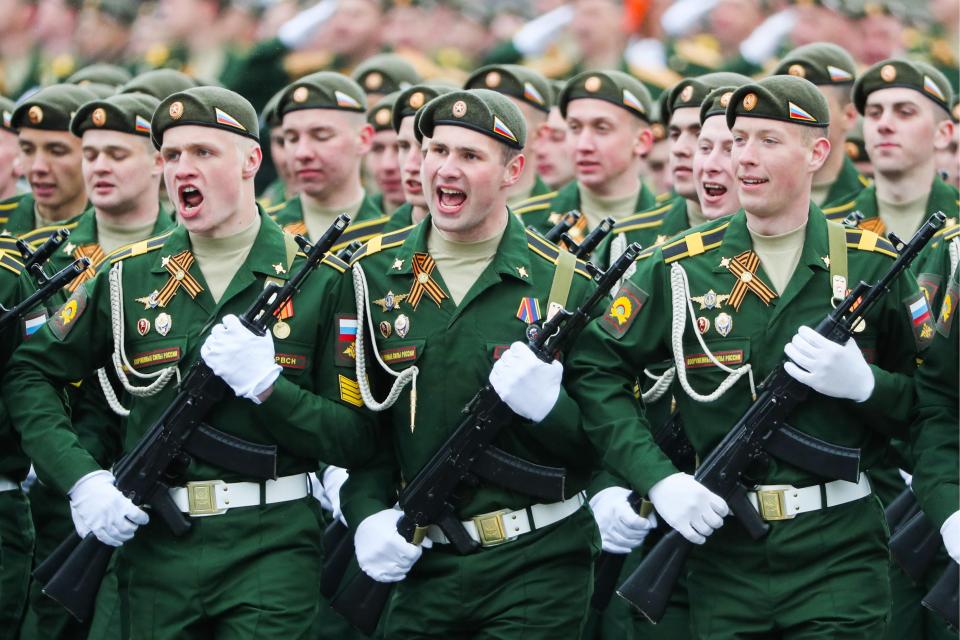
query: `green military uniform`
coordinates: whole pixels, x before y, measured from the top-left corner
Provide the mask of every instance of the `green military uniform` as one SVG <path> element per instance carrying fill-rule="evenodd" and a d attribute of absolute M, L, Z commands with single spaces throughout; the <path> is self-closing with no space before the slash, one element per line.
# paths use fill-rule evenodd
<path fill-rule="evenodd" d="M 15 640 L 18 636 L 26 604 L 32 566 L 35 537 L 29 500 L 19 484 L 27 478 L 30 462 L 20 449 L 19 440 L 9 419 L 5 405 L 0 404 L 0 450 L 5 451 L 0 463 L 0 638 Z M 0 254 L 0 302 L 8 309 L 19 301 L 17 294 L 17 278 L 22 267 L 20 261 L 6 250 L 17 250 L 7 238 Z M 15 333 L 21 330 L 20 326 L 12 325 L 0 341 L 0 362 L 7 361 L 17 342 Z"/>
<path fill-rule="evenodd" d="M 190 234 L 182 226 L 109 254 L 99 274 L 76 289 L 64 307 L 17 352 L 4 388 L 6 401 L 17 403 L 11 415 L 41 480 L 64 494 L 85 474 L 102 467 L 82 445 L 58 403 L 57 388 L 110 363 L 115 344 L 110 319 L 122 310 L 123 352 L 131 370 L 148 375 L 176 365 L 183 373 L 199 356 L 199 350 L 212 326 L 225 314 L 241 314 L 256 299 L 268 278 L 282 283 L 302 265 L 294 243 L 261 210 L 255 239 L 248 255 L 217 303 L 193 257 Z M 190 532 L 176 539 L 164 524 L 154 521 L 123 547 L 120 575 L 126 576 L 131 635 L 157 637 L 301 637 L 311 630 L 318 610 L 315 592 L 319 568 L 319 507 L 304 487 L 301 499 L 270 500 L 270 484 L 261 493 L 261 505 L 230 509 L 222 515 L 193 519 Z M 333 300 L 344 265 L 329 257 L 283 312 L 283 325 L 275 330 L 276 361 L 284 368 L 269 398 L 258 406 L 229 394 L 209 415 L 206 423 L 241 438 L 278 447 L 276 474 L 309 485 L 305 472 L 316 469 L 320 458 L 345 467 L 359 464 L 371 455 L 374 432 L 366 420 L 341 398 L 341 382 L 322 366 L 321 354 L 331 355 L 336 338 L 332 318 L 321 310 Z M 256 116 L 249 104 L 227 90 L 203 87 L 172 95 L 158 109 L 151 125 L 156 146 L 179 115 L 189 123 L 255 136 Z M 177 385 L 168 383 L 156 395 L 131 394 L 124 449 L 132 447 L 175 397 Z M 248 479 L 243 475 L 196 458 L 171 484 L 218 479 L 231 483 Z M 111 310 L 111 272 L 117 280 L 120 305 Z"/>
<path fill-rule="evenodd" d="M 676 393 L 677 408 L 691 442 L 702 460 L 753 402 L 744 365 L 749 364 L 752 380 L 760 381 L 783 359 L 782 346 L 791 340 L 800 325 L 815 325 L 832 310 L 831 263 L 836 269 L 846 252 L 849 280 L 874 282 L 888 269 L 897 253 L 890 244 L 869 231 L 829 229 L 821 212 L 812 204 L 796 269 L 778 297 L 754 252 L 745 212 L 702 225 L 659 247 L 646 250 L 636 272 L 617 294 L 606 316 L 588 328 L 568 362 L 577 382 L 571 390 L 591 425 L 616 427 L 638 419 L 647 424 L 629 390 L 638 373 L 650 363 L 676 358 L 683 367 L 676 372 L 699 394 L 711 394 L 728 376 L 710 361 L 709 353 L 740 374 L 726 393 L 693 399 L 688 393 Z M 864 476 L 854 500 L 771 524 L 770 534 L 753 542 L 740 527 L 729 523 L 693 551 L 687 570 L 693 637 L 873 637 L 885 627 L 888 610 L 886 531 L 879 502 L 871 496 Z M 902 276 L 867 321 L 856 341 L 870 361 L 875 380 L 874 392 L 862 405 L 815 394 L 789 418 L 793 427 L 833 443 L 860 448 L 862 470 L 879 462 L 891 433 L 902 432 L 912 404 L 910 373 L 924 324 L 910 322 L 909 305 L 924 302 L 909 273 Z M 757 117 L 789 118 L 778 96 L 786 93 L 814 121 L 826 122 L 826 104 L 815 91 L 796 84 L 800 81 L 773 78 L 734 91 L 727 113 L 728 123 L 740 113 L 744 100 Z M 775 457 L 749 472 L 749 482 L 800 487 L 815 485 L 822 480 Z M 697 317 L 685 320 L 680 338 L 683 354 L 672 353 L 673 300 L 682 284 L 671 271 L 684 270 L 693 301 L 700 302 Z M 651 442 L 648 448 L 623 453 L 645 464 L 645 482 L 634 488 L 643 491 L 675 471 Z M 698 342 L 692 331 L 700 333 L 708 352 Z M 744 264 L 751 277 L 737 276 Z M 763 510 L 769 520 L 777 514 Z"/>
<path fill-rule="evenodd" d="M 378 208 L 372 196 L 365 196 L 357 213 L 352 218 L 351 224 L 338 240 L 332 250 L 336 251 L 357 240 L 365 241 L 382 232 L 390 217 L 383 215 L 382 210 Z M 307 229 L 303 219 L 301 196 L 297 195 L 293 199 L 265 210 L 287 233 L 307 235 Z"/>

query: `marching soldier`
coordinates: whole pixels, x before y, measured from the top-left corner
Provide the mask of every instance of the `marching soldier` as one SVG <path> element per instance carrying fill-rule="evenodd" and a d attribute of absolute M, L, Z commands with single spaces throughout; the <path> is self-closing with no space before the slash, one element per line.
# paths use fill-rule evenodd
<path fill-rule="evenodd" d="M 926 303 L 909 273 L 896 281 L 881 306 L 867 317 L 864 331 L 845 345 L 832 344 L 808 328 L 830 313 L 837 282 L 874 281 L 888 270 L 896 253 L 891 245 L 867 230 L 850 230 L 828 223 L 809 197 L 811 181 L 830 151 L 826 135 L 829 113 L 825 100 L 810 82 L 795 77 L 773 77 L 738 88 L 730 98 L 725 117 L 732 131 L 741 212 L 692 230 L 645 254 L 635 275 L 625 282 L 606 314 L 586 329 L 566 363 L 572 374 L 570 391 L 581 407 L 588 429 L 649 425 L 630 391 L 643 366 L 673 358 L 677 364 L 677 408 L 690 441 L 703 460 L 751 404 L 756 384 L 788 354 L 787 372 L 816 391 L 790 418 L 792 427 L 837 444 L 861 449 L 861 468 L 869 469 L 881 456 L 891 432 L 903 428 L 913 402 L 909 377 L 925 317 L 910 313 Z M 771 528 L 766 537 L 755 541 L 735 524 L 720 528 L 728 509 L 724 502 L 685 473 L 678 473 L 651 441 L 631 451 L 607 449 L 607 459 L 626 456 L 642 467 L 642 482 L 629 486 L 650 497 L 660 519 L 696 545 L 686 565 L 693 637 L 872 638 L 883 631 L 889 612 L 888 553 L 883 514 L 865 473 L 855 482 L 824 480 L 775 457 L 751 470 L 748 497 Z M 685 312 L 694 303 L 694 317 Z"/>
<path fill-rule="evenodd" d="M 366 95 L 369 108 L 373 110 L 386 95 L 403 90 L 423 80 L 413 65 L 401 56 L 393 53 L 383 53 L 369 57 L 356 67 L 351 75 L 352 79 L 362 87 Z"/>
<path fill-rule="evenodd" d="M 649 93 L 639 81 L 625 73 L 617 71 L 584 72 L 571 79 L 558 99 L 560 110 L 566 121 L 571 136 L 577 180 L 556 191 L 532 198 L 521 204 L 515 211 L 527 225 L 545 233 L 568 212 L 578 210 L 584 215 L 570 233 L 576 242 L 608 215 L 620 220 L 634 213 L 651 208 L 655 203 L 654 195 L 641 183 L 640 176 L 643 157 L 653 145 L 649 122 L 651 103 Z"/>
<path fill-rule="evenodd" d="M 592 446 L 580 426 L 579 411 L 557 387 L 548 402 L 530 391 L 553 384 L 559 365 L 537 365 L 541 362 L 515 341 L 523 340 L 529 323 L 539 321 L 553 302 L 574 308 L 590 290 L 582 262 L 526 230 L 506 206 L 507 193 L 523 170 L 526 131 L 521 111 L 501 93 L 478 89 L 448 93 L 432 100 L 419 114 L 419 127 L 426 142 L 422 173 L 431 216 L 417 225 L 386 234 L 368 243 L 354 256 L 354 269 L 363 272 L 369 307 L 360 304 L 352 318 L 369 342 L 351 342 L 335 362 L 358 383 L 357 403 L 383 410 L 382 427 L 391 442 L 374 465 L 353 470 L 341 493 L 344 516 L 355 532 L 356 554 L 361 569 L 376 581 L 398 583 L 382 625 L 385 638 L 468 636 L 550 638 L 577 636 L 585 617 L 598 537 L 581 493 L 596 463 Z M 423 548 L 410 544 L 395 530 L 400 511 L 394 509 L 398 479 L 410 481 L 451 432 L 463 406 L 488 380 L 520 417 L 503 431 L 496 444 L 511 453 L 539 463 L 567 466 L 566 499 L 543 505 L 531 497 L 481 481 L 458 507 L 457 516 L 481 547 L 476 553 L 460 556 L 440 531 L 432 526 Z M 393 374 L 411 380 L 415 390 L 395 385 L 395 403 L 378 403 Z M 391 376 L 372 358 L 355 359 L 369 364 L 354 375 L 352 351 L 374 348 Z"/>
<path fill-rule="evenodd" d="M 558 106 L 557 101 L 565 83 L 557 81 L 551 82 L 552 94 L 551 107 L 546 122 L 539 131 L 538 138 L 534 151 L 535 167 L 537 176 L 552 190 L 558 190 L 574 179 L 574 166 L 571 151 L 568 144 L 570 137 L 566 124 Z"/>
<path fill-rule="evenodd" d="M 340 238 L 334 250 L 358 240 L 364 241 L 381 232 L 389 217 L 384 215 L 364 189 L 360 177 L 362 159 L 371 147 L 372 128 L 365 120 L 366 103 L 363 91 L 354 81 L 338 73 L 320 72 L 305 77 L 286 87 L 276 107 L 283 124 L 284 148 L 300 191 L 294 198 L 268 211 L 282 228 L 288 232 L 318 238 L 340 213 L 351 215 L 351 225 Z"/>
<path fill-rule="evenodd" d="M 271 334 L 253 336 L 235 318 L 257 299 L 267 281 L 282 283 L 301 265 L 296 244 L 255 205 L 253 179 L 260 161 L 256 113 L 244 98 L 221 88 L 199 87 L 170 96 L 158 106 L 151 123 L 152 140 L 163 157 L 167 191 L 173 196 L 182 226 L 111 253 L 98 275 L 77 288 L 64 306 L 16 352 L 4 383 L 4 401 L 41 480 L 68 495 L 77 534 L 93 533 L 102 543 L 124 547 L 119 571 L 126 576 L 130 635 L 157 638 L 246 637 L 279 638 L 305 637 L 315 624 L 319 565 L 318 504 L 309 494 L 308 473 L 323 459 L 349 468 L 371 456 L 375 431 L 338 391 L 338 382 L 321 363 L 336 341 L 334 318 L 324 311 L 345 266 L 330 258 L 283 311 Z M 177 393 L 175 379 L 200 357 L 237 395 L 221 400 L 206 418 L 208 425 L 249 441 L 278 447 L 275 480 L 259 481 L 196 457 L 171 480 L 171 497 L 193 526 L 178 538 L 161 522 L 148 523 L 148 516 L 115 488 L 114 479 L 79 442 L 57 393 L 67 381 L 85 378 L 99 367 L 111 366 L 129 395 L 126 448 L 136 443 Z"/>
<path fill-rule="evenodd" d="M 14 102 L 5 97 L 0 96 L 0 143 L 0 199 L 9 202 L 17 193 L 17 181 L 21 173 L 17 160 L 19 151 L 17 130 L 12 126 L 12 115 L 15 108 Z"/>
<path fill-rule="evenodd" d="M 405 201 L 402 184 L 397 134 L 392 125 L 393 120 L 392 115 L 395 101 L 400 92 L 396 92 L 387 95 L 380 99 L 377 104 L 369 109 L 367 115 L 367 123 L 374 129 L 369 152 L 364 157 L 365 173 L 370 176 L 372 185 L 379 189 L 379 193 L 372 198 L 377 209 L 388 215 L 392 215 Z"/>
<path fill-rule="evenodd" d="M 384 229 L 384 233 L 400 229 L 420 222 L 427 216 L 429 195 L 424 192 L 420 171 L 422 160 L 422 145 L 424 138 L 416 128 L 416 117 L 419 112 L 430 100 L 453 90 L 453 88 L 437 84 L 418 84 L 405 90 L 396 98 L 392 115 L 392 126 L 397 135 L 397 143 L 400 160 L 401 177 L 405 203 L 394 212 Z"/>
<path fill-rule="evenodd" d="M 269 137 L 269 157 L 271 165 L 274 170 L 274 177 L 263 190 L 258 201 L 261 206 L 267 209 L 282 203 L 291 198 L 296 193 L 284 144 L 282 126 L 282 120 L 277 112 L 276 108 L 282 93 L 281 91 L 270 99 L 261 114 L 263 128 Z M 258 184 L 264 177 L 265 167 L 258 175 Z"/>
<path fill-rule="evenodd" d="M 19 104 L 11 115 L 11 126 L 19 131 L 20 169 L 30 183 L 31 193 L 18 196 L 0 202 L 0 228 L 11 235 L 24 236 L 29 241 L 37 238 L 27 234 L 37 228 L 66 222 L 82 213 L 87 204 L 81 171 L 81 141 L 68 130 L 72 114 L 83 104 L 97 97 L 83 87 L 72 85 L 54 85 L 44 89 Z"/>
<path fill-rule="evenodd" d="M 162 169 L 160 156 L 151 144 L 149 122 L 159 101 L 144 94 L 122 94 L 84 104 L 72 118 L 70 131 L 82 141 L 82 171 L 87 195 L 92 206 L 67 226 L 71 232 L 68 242 L 49 259 L 47 271 L 53 273 L 67 266 L 77 258 L 87 257 L 91 266 L 66 287 L 65 294 L 50 299 L 46 306 L 26 316 L 24 325 L 35 328 L 64 303 L 67 296 L 93 276 L 109 254 L 123 246 L 155 236 L 173 225 L 172 215 L 160 209 L 159 191 Z M 94 374 L 78 385 L 68 387 L 72 429 L 81 444 L 103 468 L 109 468 L 117 459 L 122 447 L 122 435 L 117 403 L 111 409 L 101 390 L 101 384 L 109 399 L 117 397 L 111 382 Z M 109 607 L 116 604 L 116 584 L 104 588 L 100 611 L 91 626 L 79 623 L 59 605 L 41 592 L 41 585 L 32 583 L 28 610 L 21 637 L 29 638 L 82 636 L 89 631 L 92 637 L 119 637 L 119 629 L 107 632 L 111 624 L 119 624 L 118 611 Z M 68 504 L 62 492 L 43 483 L 36 483 L 30 493 L 31 510 L 37 534 L 35 558 L 41 563 L 73 529 Z M 24 299 L 36 289 L 30 274 L 24 273 L 20 279 L 20 299 Z M 39 242 L 59 227 L 45 227 L 34 232 Z"/>
<path fill-rule="evenodd" d="M 539 132 L 546 123 L 552 102 L 551 88 L 546 78 L 536 71 L 517 65 L 488 65 L 477 70 L 465 81 L 464 89 L 484 88 L 495 91 L 507 96 L 519 108 L 525 119 L 526 129 L 529 134 L 524 154 L 531 160 L 525 167 L 520 179 L 509 194 L 508 206 L 515 208 L 528 200 L 542 196 L 552 191 L 537 174 L 533 159 L 539 139 Z"/>
<path fill-rule="evenodd" d="M 845 142 L 848 133 L 857 120 L 857 112 L 852 102 L 851 91 L 856 75 L 856 63 L 845 49 L 831 43 L 818 42 L 794 49 L 779 64 L 773 75 L 789 74 L 804 78 L 816 85 L 826 99 L 830 109 L 830 125 L 828 130 L 831 152 L 826 163 L 815 176 L 811 196 L 814 203 L 823 209 L 848 201 L 871 183 L 857 172 L 846 152 Z"/>

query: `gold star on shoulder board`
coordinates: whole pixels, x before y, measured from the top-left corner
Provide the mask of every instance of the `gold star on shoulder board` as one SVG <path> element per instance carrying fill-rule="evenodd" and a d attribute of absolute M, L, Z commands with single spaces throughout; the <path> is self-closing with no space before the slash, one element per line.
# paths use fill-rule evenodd
<path fill-rule="evenodd" d="M 72 243 L 73 242 L 68 242 L 64 247 L 64 253 L 70 255 L 72 255 L 77 246 Z"/>
<path fill-rule="evenodd" d="M 286 271 L 284 267 L 281 263 L 277 263 L 272 265 L 277 275 L 286 273 Z"/>
<path fill-rule="evenodd" d="M 663 234 L 659 234 L 661 235 L 657 235 L 655 241 L 655 245 L 658 246 L 664 243 L 668 238 L 669 237 Z"/>
<path fill-rule="evenodd" d="M 828 268 L 830 267 L 830 260 L 829 256 L 824 256 L 821 258 L 825 266 Z"/>
<path fill-rule="evenodd" d="M 730 263 L 730 259 L 726 257 L 722 257 L 720 262 L 720 266 L 725 268 L 728 267 L 729 263 Z"/>
<path fill-rule="evenodd" d="M 524 266 L 518 266 L 517 269 L 518 274 L 520 277 L 525 279 L 529 277 L 527 271 Z"/>
<path fill-rule="evenodd" d="M 392 266 L 393 269 L 397 270 L 401 270 L 403 267 L 404 260 L 400 258 L 396 258 Z"/>

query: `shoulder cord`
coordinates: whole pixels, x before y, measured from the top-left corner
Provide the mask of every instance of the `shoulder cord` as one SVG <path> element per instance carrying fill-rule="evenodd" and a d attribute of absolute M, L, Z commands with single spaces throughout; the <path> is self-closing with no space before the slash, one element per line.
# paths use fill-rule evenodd
<path fill-rule="evenodd" d="M 960 263 L 960 236 L 958 236 L 949 241 L 948 249 L 950 262 L 950 275 L 957 269 L 958 263 Z"/>
<path fill-rule="evenodd" d="M 376 347 L 376 342 L 365 274 L 360 264 L 356 262 L 352 269 L 357 317 L 356 358 L 356 372 L 358 385 L 365 405 L 371 410 L 379 412 L 390 408 L 395 404 L 405 386 L 411 384 L 410 402 L 411 432 L 414 428 L 416 407 L 416 379 L 419 369 L 414 365 L 400 372 L 391 369 L 382 359 Z M 384 402 L 378 402 L 373 396 L 366 373 L 366 355 L 363 337 L 364 329 L 364 313 L 369 326 L 375 359 L 383 370 L 396 378 Z"/>
<path fill-rule="evenodd" d="M 621 233 L 614 236 L 610 244 L 610 254 L 608 266 L 613 264 L 626 250 L 628 244 L 625 234 Z M 637 266 L 635 261 L 629 267 L 611 290 L 611 295 L 622 286 L 623 282 L 630 278 L 636 272 Z"/>
<path fill-rule="evenodd" d="M 658 376 L 652 373 L 648 370 L 644 368 L 644 375 L 648 378 L 655 381 L 651 388 L 641 394 L 641 398 L 644 403 L 648 403 L 655 402 L 663 397 L 675 379 L 676 370 L 676 366 L 672 366 L 665 371 L 662 375 Z"/>
<path fill-rule="evenodd" d="M 746 364 L 734 370 L 720 363 L 706 345 L 698 329 L 694 324 L 695 313 L 691 302 L 687 274 L 680 264 L 675 262 L 671 269 L 672 304 L 673 308 L 671 337 L 677 376 L 685 392 L 693 399 L 702 403 L 712 402 L 726 393 L 744 374 L 748 375 L 752 398 L 756 399 L 756 391 L 751 364 Z M 701 395 L 692 388 L 687 378 L 684 360 L 682 339 L 688 310 L 690 314 L 693 331 L 701 347 L 711 362 L 720 369 L 728 373 L 728 377 L 710 395 Z"/>
<path fill-rule="evenodd" d="M 124 317 L 122 299 L 122 261 L 118 261 L 111 269 L 109 275 L 111 320 L 113 337 L 115 348 L 111 358 L 118 377 L 125 390 L 132 395 L 138 397 L 150 397 L 160 392 L 175 374 L 179 387 L 180 375 L 179 368 L 175 365 L 150 374 L 141 374 L 129 362 L 124 350 Z M 105 371 L 101 369 L 97 374 L 109 405 L 114 412 L 122 416 L 129 415 L 129 410 L 122 407 L 108 379 Z M 143 380 L 155 378 L 153 382 L 145 386 L 134 386 L 127 376 L 126 371 Z"/>

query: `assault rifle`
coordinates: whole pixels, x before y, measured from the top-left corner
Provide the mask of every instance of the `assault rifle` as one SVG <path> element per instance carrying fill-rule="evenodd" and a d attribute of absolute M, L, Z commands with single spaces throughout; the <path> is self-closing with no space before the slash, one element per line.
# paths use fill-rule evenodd
<path fill-rule="evenodd" d="M 567 248 L 572 253 L 579 259 L 586 261 L 594 250 L 603 240 L 608 235 L 612 232 L 615 222 L 612 217 L 607 217 L 583 239 L 582 243 L 578 244 L 566 233 L 563 233 L 561 237 Z"/>
<path fill-rule="evenodd" d="M 555 244 L 559 243 L 564 235 L 578 223 L 582 215 L 579 211 L 574 210 L 562 215 L 559 221 L 548 231 L 543 235 L 547 240 Z"/>
<path fill-rule="evenodd" d="M 769 453 L 808 472 L 827 478 L 856 482 L 859 477 L 859 450 L 834 445 L 788 427 L 786 422 L 791 413 L 807 399 L 810 388 L 786 374 L 782 361 L 763 382 L 758 398 L 713 451 L 706 457 L 694 476 L 696 480 L 728 503 L 737 518 L 755 540 L 763 537 L 769 528 L 750 502 L 741 476 L 753 461 Z M 674 530 L 664 536 L 620 587 L 617 592 L 652 622 L 658 622 L 662 617 L 670 596 L 693 545 Z M 906 246 L 892 235 L 899 255 L 888 271 L 872 286 L 862 282 L 815 328 L 818 333 L 839 344 L 844 344 L 853 334 L 862 317 L 888 292 L 888 288 L 907 268 L 938 229 L 943 226 L 946 216 L 939 211 L 926 221 Z"/>
<path fill-rule="evenodd" d="M 902 522 L 900 527 L 891 536 L 889 544 L 891 555 L 904 572 L 917 584 L 923 584 L 923 580 L 936 563 L 937 554 L 943 545 L 941 535 L 932 525 L 924 513 L 917 508 L 912 516 Z M 929 593 L 922 600 L 922 604 L 948 623 L 954 629 L 960 628 L 960 606 L 958 606 L 958 593 L 960 589 L 958 585 L 958 564 L 951 558 L 947 559 L 948 566 Z"/>
<path fill-rule="evenodd" d="M 190 368 L 176 397 L 131 451 L 115 465 L 116 487 L 138 507 L 148 505 L 169 527 L 175 535 L 184 535 L 192 525 L 174 503 L 165 480 L 170 474 L 186 468 L 192 455 L 222 468 L 262 480 L 276 479 L 276 446 L 251 443 L 203 424 L 207 414 L 231 389 L 199 358 Z M 80 621 L 89 619 L 101 583 L 115 548 L 101 542 L 91 533 L 82 539 L 74 532 L 33 572 L 34 577 L 43 587 L 43 592 L 59 603 Z M 276 320 L 276 315 L 300 288 L 349 224 L 349 217 L 342 214 L 312 247 L 303 237 L 297 235 L 297 242 L 307 254 L 306 261 L 282 287 L 272 282 L 267 284 L 255 302 L 241 317 L 242 324 L 253 333 L 263 336 Z"/>
<path fill-rule="evenodd" d="M 500 450 L 492 444 L 501 430 L 518 418 L 490 385 L 486 384 L 463 409 L 464 417 L 455 431 L 400 493 L 399 504 L 403 514 L 397 522 L 397 531 L 411 544 L 421 544 L 430 525 L 437 525 L 459 554 L 467 554 L 476 550 L 480 545 L 470 537 L 458 518 L 455 492 L 462 484 L 475 485 L 479 479 L 543 500 L 556 501 L 564 499 L 565 470 L 531 463 Z M 641 247 L 634 243 L 606 272 L 591 269 L 596 288 L 583 304 L 573 312 L 561 309 L 540 327 L 531 324 L 527 335 L 529 348 L 544 362 L 551 362 L 579 333 L 591 318 L 592 310 L 606 298 L 609 290 L 637 258 Z M 376 627 L 393 585 L 377 582 L 361 571 L 333 600 L 332 606 L 363 633 L 370 635 Z"/>
<path fill-rule="evenodd" d="M 24 260 L 24 270 L 28 272 L 37 286 L 36 290 L 29 296 L 8 310 L 0 304 L 0 332 L 7 330 L 11 325 L 17 322 L 29 311 L 46 300 L 86 270 L 90 265 L 90 260 L 84 257 L 78 259 L 49 278 L 42 267 L 69 235 L 69 229 L 58 229 L 43 244 L 34 251 L 21 239 L 16 240 L 16 245 Z"/>

